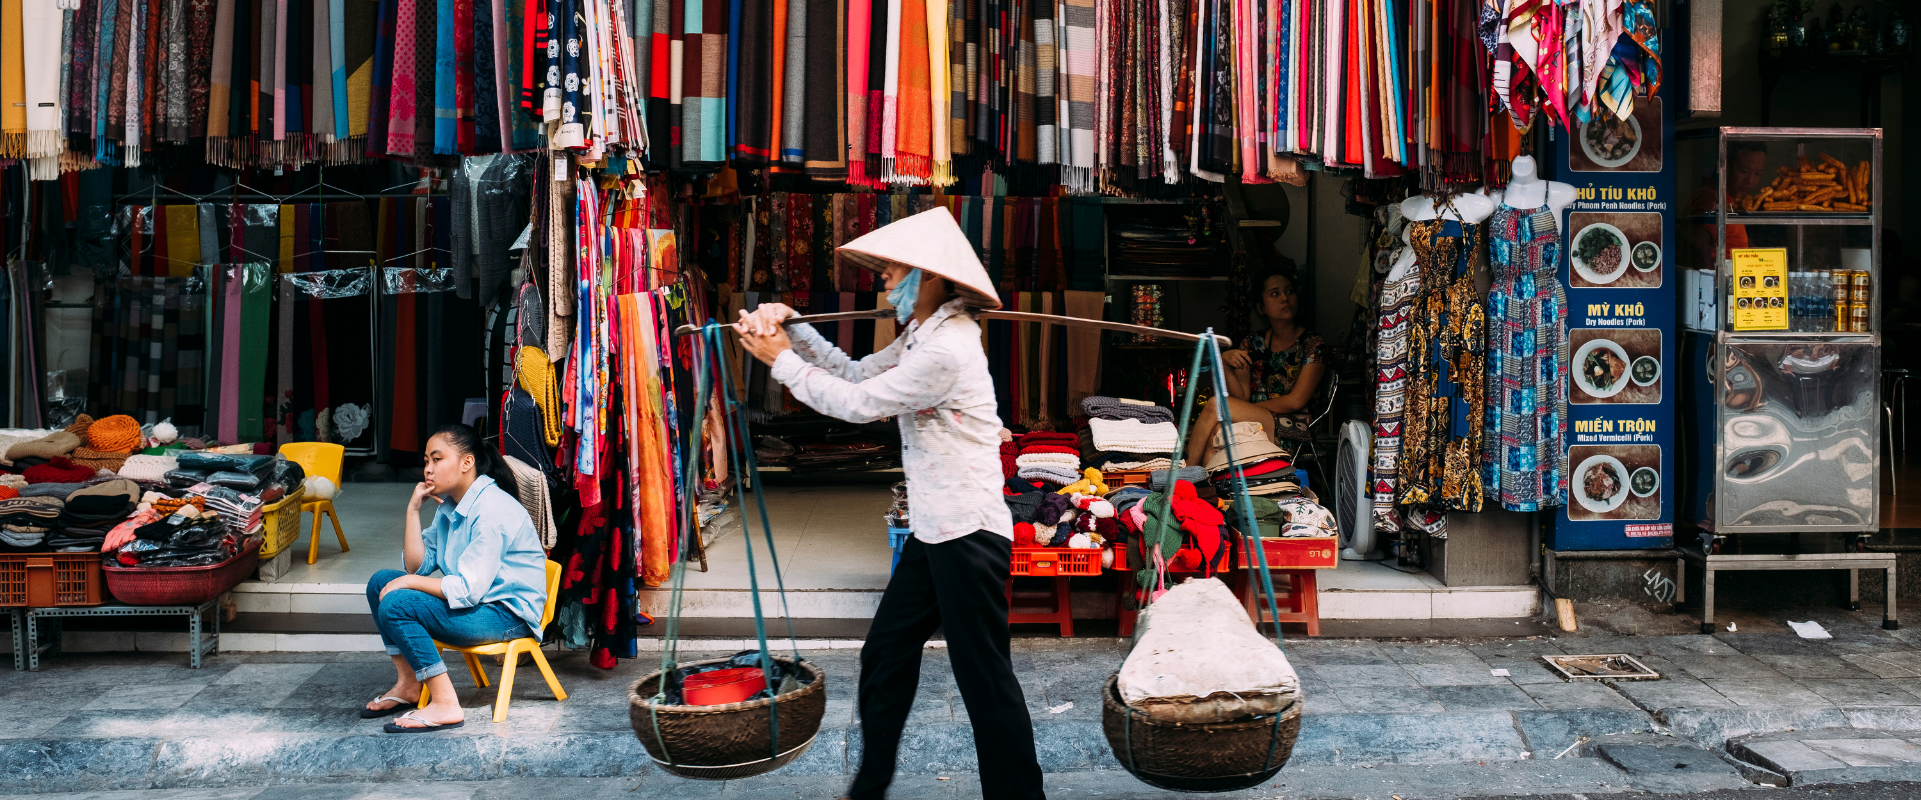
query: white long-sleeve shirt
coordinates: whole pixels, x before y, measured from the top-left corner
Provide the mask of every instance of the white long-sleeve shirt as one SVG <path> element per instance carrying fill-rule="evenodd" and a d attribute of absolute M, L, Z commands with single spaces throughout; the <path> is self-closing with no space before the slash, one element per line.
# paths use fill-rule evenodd
<path fill-rule="evenodd" d="M 1011 539 L 1013 522 L 1001 489 L 1004 483 L 999 456 L 1001 422 L 978 322 L 966 313 L 960 299 L 946 303 L 924 323 L 914 323 L 888 347 L 856 362 L 806 324 L 788 327 L 792 349 L 778 356 L 771 374 L 804 403 L 823 414 L 858 424 L 894 416 L 900 425 L 913 535 L 923 543 L 936 544 L 985 530 Z"/>

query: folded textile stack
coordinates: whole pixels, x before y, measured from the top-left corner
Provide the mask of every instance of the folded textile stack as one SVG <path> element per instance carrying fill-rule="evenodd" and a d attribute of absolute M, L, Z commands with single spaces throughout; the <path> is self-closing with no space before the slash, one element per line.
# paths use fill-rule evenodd
<path fill-rule="evenodd" d="M 53 530 L 47 537 L 46 545 L 49 549 L 61 552 L 100 552 L 109 532 L 134 513 L 141 493 L 136 482 L 124 479 L 115 479 L 86 485 L 73 491 L 67 498 Z"/>
<path fill-rule="evenodd" d="M 220 563 L 234 557 L 245 538 L 232 532 L 227 523 L 216 513 L 184 508 L 175 514 L 159 518 L 136 529 L 132 540 L 115 550 L 115 559 L 123 567 L 141 567 L 203 566 Z"/>
<path fill-rule="evenodd" d="M 66 456 L 84 443 L 78 435 L 63 430 L 53 432 L 35 439 L 10 445 L 6 454 L 8 460 L 14 462 L 14 466 L 23 466 L 19 463 L 25 459 L 39 459 L 41 464 L 52 458 Z"/>
<path fill-rule="evenodd" d="M 205 489 L 193 491 L 190 496 L 201 498 L 207 511 L 216 515 L 227 524 L 231 532 L 240 537 L 255 535 L 261 530 L 263 517 L 262 509 L 265 504 L 258 496 L 240 492 L 224 486 L 212 486 Z"/>
<path fill-rule="evenodd" d="M 1253 422 L 1235 422 L 1226 431 L 1225 442 L 1222 430 L 1217 430 L 1210 441 L 1205 466 L 1215 490 L 1221 497 L 1232 498 L 1235 494 L 1234 480 L 1237 473 L 1245 480 L 1249 495 L 1272 495 L 1299 491 L 1300 487 L 1289 454 L 1271 441 L 1260 424 Z M 1228 443 L 1233 451 L 1233 460 L 1228 459 Z"/>
<path fill-rule="evenodd" d="M 121 477 L 149 484 L 165 484 L 167 474 L 178 468 L 178 459 L 172 456 L 152 455 L 131 455 L 116 472 Z"/>
<path fill-rule="evenodd" d="M 1015 459 L 1016 479 L 1041 480 L 1062 486 L 1076 483 L 1082 479 L 1081 457 L 1078 447 L 1078 437 L 1073 434 L 1045 432 L 1033 432 L 1016 437 L 1017 455 Z"/>
<path fill-rule="evenodd" d="M 1174 471 L 1174 479 L 1187 481 L 1197 486 L 1208 479 L 1208 473 L 1200 467 L 1185 467 Z M 1152 490 L 1159 491 L 1165 488 L 1167 484 L 1169 473 L 1168 469 L 1164 468 L 1150 473 L 1149 485 Z"/>
<path fill-rule="evenodd" d="M 1172 422 L 1146 422 L 1136 419 L 1113 420 L 1094 417 L 1088 420 L 1094 449 L 1106 453 L 1158 454 L 1163 456 L 1172 452 L 1176 446 L 1177 430 Z"/>
<path fill-rule="evenodd" d="M 1082 409 L 1087 417 L 1116 421 L 1132 419 L 1145 423 L 1171 423 L 1175 421 L 1172 410 L 1147 401 L 1099 396 L 1090 396 L 1082 400 Z"/>
<path fill-rule="evenodd" d="M 188 451 L 177 454 L 178 468 L 166 474 L 168 483 L 177 488 L 188 488 L 202 482 L 250 493 L 258 492 L 272 476 L 280 460 L 273 456 Z"/>
<path fill-rule="evenodd" d="M 95 477 L 97 469 L 75 463 L 65 456 L 57 456 L 50 459 L 45 463 L 25 468 L 22 473 L 30 484 L 53 483 L 79 483 Z"/>
<path fill-rule="evenodd" d="M 46 497 L 17 497 L 0 501 L 0 549 L 9 552 L 45 552 L 46 540 L 66 504 L 63 500 Z"/>
<path fill-rule="evenodd" d="M 1086 460 L 1089 465 L 1107 471 L 1141 471 L 1164 470 L 1172 466 L 1171 457 L 1176 433 L 1172 411 L 1145 401 L 1099 396 L 1084 398 L 1081 405 L 1085 413 L 1093 451 Z M 1099 430 L 1094 429 L 1098 419 Z"/>
<path fill-rule="evenodd" d="M 1274 496 L 1250 496 L 1249 507 L 1261 538 L 1305 538 L 1338 536 L 1338 530 L 1332 513 L 1308 497 L 1298 494 Z M 1242 524 L 1242 516 L 1237 502 L 1229 505 L 1224 513 L 1230 526 L 1238 530 Z"/>

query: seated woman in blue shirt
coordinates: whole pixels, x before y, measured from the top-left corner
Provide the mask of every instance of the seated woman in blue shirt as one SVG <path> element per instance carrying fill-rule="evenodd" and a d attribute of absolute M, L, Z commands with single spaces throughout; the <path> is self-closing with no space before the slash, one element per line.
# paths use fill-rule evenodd
<path fill-rule="evenodd" d="M 440 730 L 463 725 L 464 713 L 435 642 L 463 646 L 500 642 L 528 636 L 538 638 L 546 584 L 545 555 L 530 516 L 517 499 L 517 485 L 504 459 L 469 426 L 457 423 L 441 428 L 427 441 L 423 482 L 417 483 L 406 512 L 403 547 L 405 571 L 378 571 L 367 584 L 367 599 L 397 673 L 397 684 L 362 710 L 362 718 L 378 718 L 417 705 L 423 683 L 431 690 L 428 707 L 408 711 L 385 727 L 391 733 Z M 423 534 L 418 517 L 424 500 L 431 497 L 438 506 L 433 522 Z"/>

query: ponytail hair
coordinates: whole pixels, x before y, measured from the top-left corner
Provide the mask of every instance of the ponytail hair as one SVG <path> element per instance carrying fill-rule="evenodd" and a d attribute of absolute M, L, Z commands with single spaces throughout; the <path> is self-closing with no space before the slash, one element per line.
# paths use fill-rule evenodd
<path fill-rule="evenodd" d="M 504 458 L 493 445 L 482 438 L 474 427 L 460 423 L 450 423 L 434 431 L 433 436 L 443 437 L 458 453 L 474 456 L 477 473 L 491 477 L 501 489 L 519 501 L 518 482 Z"/>

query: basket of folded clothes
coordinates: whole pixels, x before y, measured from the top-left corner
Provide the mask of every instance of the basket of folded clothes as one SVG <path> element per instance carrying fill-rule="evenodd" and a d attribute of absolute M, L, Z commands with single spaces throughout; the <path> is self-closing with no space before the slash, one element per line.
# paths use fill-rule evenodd
<path fill-rule="evenodd" d="M 117 600 L 134 605 L 196 605 L 218 596 L 252 575 L 257 565 L 261 541 L 259 537 L 235 530 L 219 513 L 188 503 L 132 530 L 133 538 L 110 553 L 111 561 L 102 568 L 109 590 Z"/>

